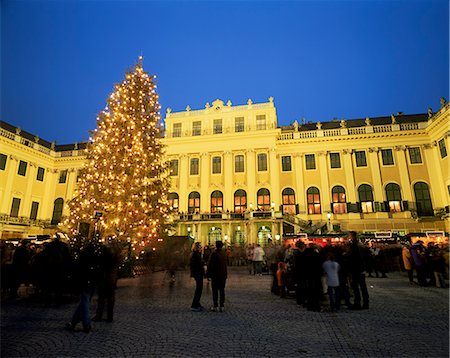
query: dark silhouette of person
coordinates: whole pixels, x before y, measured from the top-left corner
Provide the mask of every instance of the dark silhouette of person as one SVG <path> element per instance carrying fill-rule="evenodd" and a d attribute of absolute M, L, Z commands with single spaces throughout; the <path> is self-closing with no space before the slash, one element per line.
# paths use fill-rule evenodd
<path fill-rule="evenodd" d="M 200 301 L 202 295 L 203 287 L 203 281 L 205 274 L 204 270 L 204 266 L 201 253 L 201 246 L 200 242 L 195 242 L 192 246 L 192 251 L 190 259 L 190 276 L 195 279 L 196 285 L 195 291 L 191 307 L 191 311 L 197 312 L 204 311 Z"/>
<path fill-rule="evenodd" d="M 351 278 L 351 285 L 354 295 L 354 302 L 350 309 L 369 309 L 369 296 L 366 284 L 365 275 L 365 261 L 364 257 L 365 249 L 359 242 L 356 236 L 356 232 L 350 230 L 349 235 L 350 246 L 349 261 L 349 267 Z M 363 304 L 361 307 L 361 295 L 362 297 Z"/>
<path fill-rule="evenodd" d="M 305 265 L 304 253 L 306 246 L 301 240 L 298 240 L 295 245 L 297 248 L 294 252 L 293 256 L 294 258 L 294 269 L 293 267 L 294 280 L 296 284 L 296 303 L 299 305 L 306 305 L 306 290 L 307 286 L 306 281 L 306 277 L 308 269 Z"/>
<path fill-rule="evenodd" d="M 121 258 L 120 251 L 118 245 L 110 238 L 107 244 L 102 245 L 101 250 L 99 275 L 98 290 L 98 302 L 95 315 L 92 319 L 92 321 L 101 321 L 102 319 L 104 309 L 106 303 L 106 322 L 113 322 L 115 299 L 115 293 L 117 286 L 118 275 Z"/>
<path fill-rule="evenodd" d="M 227 276 L 227 263 L 226 254 L 223 249 L 223 241 L 216 241 L 216 250 L 211 254 L 209 262 L 207 268 L 207 274 L 211 281 L 211 286 L 213 298 L 213 306 L 210 311 L 218 312 L 216 311 L 224 312 L 225 292 L 225 287 Z M 220 296 L 220 302 L 219 299 L 219 294 Z"/>
<path fill-rule="evenodd" d="M 11 297 L 17 297 L 17 293 L 18 289 L 21 284 L 28 284 L 30 280 L 30 262 L 32 255 L 29 245 L 29 241 L 23 240 L 14 252 L 13 256 L 12 265 L 12 283 Z"/>
<path fill-rule="evenodd" d="M 321 283 L 322 271 L 322 261 L 321 256 L 318 249 L 315 244 L 310 243 L 304 252 L 305 266 L 307 269 L 305 279 L 306 277 L 306 306 L 308 310 L 318 312 L 321 310 L 320 303 L 323 294 L 322 281 Z"/>

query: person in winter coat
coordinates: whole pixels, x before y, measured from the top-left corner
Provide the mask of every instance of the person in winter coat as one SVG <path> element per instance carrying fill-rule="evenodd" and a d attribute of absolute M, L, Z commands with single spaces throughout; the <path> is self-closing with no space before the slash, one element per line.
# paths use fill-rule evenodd
<path fill-rule="evenodd" d="M 411 254 L 414 264 L 415 270 L 416 268 L 418 282 L 420 286 L 428 286 L 427 277 L 427 272 L 426 251 L 422 240 L 418 240 L 417 242 L 412 245 L 410 250 Z"/>
<path fill-rule="evenodd" d="M 260 275 L 262 275 L 262 270 L 265 254 L 264 250 L 263 249 L 260 245 L 261 244 L 256 244 L 258 245 L 254 248 L 253 255 L 253 261 L 255 265 L 255 274 Z"/>
<path fill-rule="evenodd" d="M 201 297 L 203 289 L 203 281 L 205 274 L 204 270 L 204 266 L 202 258 L 201 249 L 202 248 L 200 242 L 195 242 L 192 246 L 192 253 L 190 259 L 190 276 L 196 281 L 196 286 L 193 300 L 191 306 L 191 311 L 198 312 L 203 311 L 204 309 L 200 302 Z"/>
<path fill-rule="evenodd" d="M 217 312 L 217 311 L 224 312 L 225 293 L 225 287 L 227 276 L 227 261 L 226 254 L 223 249 L 223 241 L 216 241 L 216 250 L 211 254 L 210 259 L 208 263 L 207 270 L 207 275 L 211 280 L 211 284 L 213 299 L 213 306 L 210 311 Z M 220 296 L 220 302 L 219 299 L 219 294 Z"/>
<path fill-rule="evenodd" d="M 404 268 L 408 275 L 409 281 L 412 285 L 414 283 L 413 278 L 413 263 L 412 256 L 410 250 L 410 245 L 411 244 L 407 243 L 403 246 L 402 251 L 402 259 Z"/>

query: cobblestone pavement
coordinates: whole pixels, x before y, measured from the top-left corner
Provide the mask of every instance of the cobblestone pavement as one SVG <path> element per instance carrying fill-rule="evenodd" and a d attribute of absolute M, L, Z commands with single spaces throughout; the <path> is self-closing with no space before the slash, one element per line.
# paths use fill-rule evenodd
<path fill-rule="evenodd" d="M 77 303 L 66 304 L 58 308 L 45 308 L 37 302 L 26 300 L 4 301 L 1 308 L 1 357 L 288 357 L 449 357 L 449 289 L 425 288 L 409 285 L 406 274 L 393 272 L 387 279 L 367 278 L 370 292 L 370 310 L 354 311 L 343 308 L 339 313 L 323 312 L 311 312 L 297 306 L 293 298 L 281 299 L 269 292 L 270 276 L 249 276 L 244 268 L 230 268 L 229 278 L 227 282 L 225 312 L 190 312 L 190 306 L 195 284 L 188 276 L 188 271 L 178 271 L 175 284 L 171 286 L 167 277 L 163 272 L 149 274 L 132 279 L 119 280 L 114 323 L 97 322 L 90 333 L 64 331 L 63 326 L 70 318 Z M 202 301 L 203 305 L 209 307 L 211 303 L 210 287 L 205 285 Z"/>

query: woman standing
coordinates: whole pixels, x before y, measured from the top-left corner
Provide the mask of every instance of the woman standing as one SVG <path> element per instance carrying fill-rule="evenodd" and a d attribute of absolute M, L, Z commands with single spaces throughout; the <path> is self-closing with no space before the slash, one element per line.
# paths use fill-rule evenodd
<path fill-rule="evenodd" d="M 198 312 L 205 310 L 200 304 L 200 300 L 202 293 L 203 289 L 204 267 L 201 252 L 201 245 L 199 242 L 195 242 L 192 246 L 192 252 L 190 260 L 190 265 L 191 277 L 195 278 L 196 286 L 194 296 L 191 307 L 191 311 Z"/>

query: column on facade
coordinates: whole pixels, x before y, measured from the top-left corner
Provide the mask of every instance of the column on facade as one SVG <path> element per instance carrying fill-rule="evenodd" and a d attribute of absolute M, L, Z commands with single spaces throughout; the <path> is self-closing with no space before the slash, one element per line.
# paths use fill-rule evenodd
<path fill-rule="evenodd" d="M 223 205 L 224 211 L 228 210 L 232 211 L 234 210 L 233 201 L 233 191 L 232 193 L 233 185 L 233 172 L 232 153 L 229 151 L 224 151 L 224 165 L 223 169 L 224 181 L 224 200 Z"/>
<path fill-rule="evenodd" d="M 189 193 L 187 193 L 188 186 L 189 164 L 188 162 L 189 160 L 188 156 L 184 154 L 180 154 L 179 183 L 179 212 L 187 212 L 188 208 L 188 197 Z"/>
<path fill-rule="evenodd" d="M 256 172 L 255 157 L 255 153 L 253 149 L 246 150 L 246 157 L 247 189 L 247 206 L 249 210 L 251 202 L 254 208 L 258 207 L 257 206 L 256 197 Z"/>
<path fill-rule="evenodd" d="M 19 216 L 21 216 L 28 217 L 30 213 L 31 209 L 31 201 L 33 188 L 33 184 L 36 177 L 36 170 L 37 164 L 33 163 L 30 162 L 29 169 L 27 175 L 27 183 L 25 192 L 23 198 L 23 203 L 20 208 L 20 211 Z"/>
<path fill-rule="evenodd" d="M 209 153 L 205 152 L 201 154 L 201 173 L 200 196 L 201 194 L 200 203 L 200 207 L 201 211 L 205 211 L 210 212 L 209 199 L 209 190 L 210 168 L 210 161 L 211 159 Z"/>
<path fill-rule="evenodd" d="M 56 183 L 58 177 L 57 170 L 53 169 L 47 169 L 44 175 L 45 186 L 44 190 L 43 201 L 42 220 L 50 220 L 52 217 L 55 197 Z"/>
<path fill-rule="evenodd" d="M 432 198 L 433 209 L 442 208 L 449 204 L 446 201 L 447 196 L 446 193 L 446 188 L 444 180 L 444 177 L 440 163 L 441 160 L 438 147 L 436 141 L 430 145 L 423 146 L 426 165 L 427 167 L 429 179 L 430 194 Z"/>
<path fill-rule="evenodd" d="M 402 200 L 413 201 L 413 198 L 410 179 L 409 170 L 406 159 L 406 154 L 407 148 L 404 146 L 396 146 L 394 149 L 396 154 L 397 166 L 399 170 L 400 176 L 400 181 L 402 196 Z"/>
<path fill-rule="evenodd" d="M 281 197 L 279 180 L 280 172 L 276 150 L 275 148 L 271 148 L 269 153 L 270 163 L 269 161 L 270 178 L 272 191 L 271 192 L 271 201 L 275 203 L 276 209 L 281 204 L 280 195 Z"/>
<path fill-rule="evenodd" d="M 19 161 L 17 157 L 10 155 L 8 159 L 10 162 L 7 166 L 11 166 L 11 168 L 8 168 L 8 172 L 7 181 L 5 187 L 5 191 L 3 197 L 5 198 L 9 198 L 9 200 L 3 200 L 3 202 L 1 206 L 1 213 L 4 213 L 8 215 L 10 214 L 11 205 L 12 201 L 12 190 L 13 186 L 14 178 L 18 170 L 18 167 Z"/>
<path fill-rule="evenodd" d="M 299 206 L 299 212 L 301 213 L 306 212 L 305 201 L 305 194 L 304 181 L 303 170 L 302 159 L 303 155 L 298 153 L 293 155 L 294 159 L 294 171 L 296 187 L 296 201 Z"/>
<path fill-rule="evenodd" d="M 359 200 L 357 200 L 355 183 L 354 170 L 352 159 L 352 150 L 343 150 L 343 167 L 345 175 L 346 181 L 346 201 L 351 203 L 355 203 Z"/>
<path fill-rule="evenodd" d="M 329 202 L 331 202 L 330 195 L 330 188 L 328 176 L 327 155 L 328 154 L 325 150 L 321 152 L 318 152 L 318 159 L 321 179 L 320 198 L 322 210 L 321 209 L 322 213 L 326 212 L 331 210 Z"/>
<path fill-rule="evenodd" d="M 368 152 L 369 165 L 372 175 L 373 185 L 374 201 L 383 202 L 383 186 L 381 176 L 381 170 L 379 160 L 379 148 L 369 148 Z"/>

